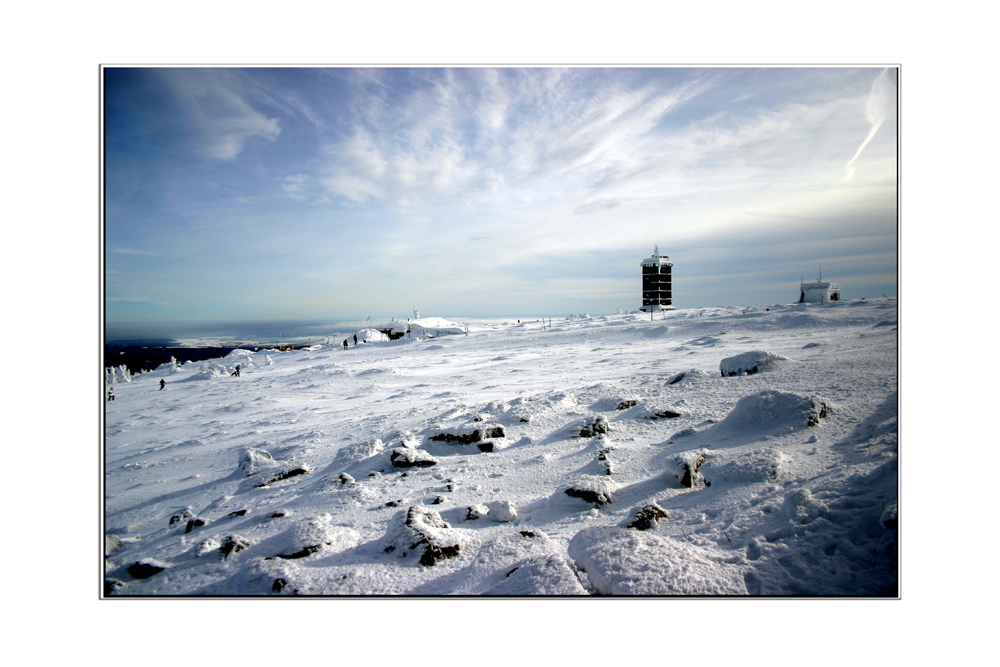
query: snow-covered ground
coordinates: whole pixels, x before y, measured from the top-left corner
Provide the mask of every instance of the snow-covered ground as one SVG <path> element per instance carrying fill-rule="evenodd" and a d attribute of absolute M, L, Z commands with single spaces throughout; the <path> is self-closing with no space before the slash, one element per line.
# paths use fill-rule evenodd
<path fill-rule="evenodd" d="M 224 359 L 159 369 L 113 385 L 116 400 L 105 403 L 105 590 L 108 595 L 693 595 L 894 596 L 897 592 L 897 301 L 882 300 L 683 310 L 655 314 L 637 313 L 534 322 L 471 326 L 469 333 L 282 352 L 237 350 Z"/>

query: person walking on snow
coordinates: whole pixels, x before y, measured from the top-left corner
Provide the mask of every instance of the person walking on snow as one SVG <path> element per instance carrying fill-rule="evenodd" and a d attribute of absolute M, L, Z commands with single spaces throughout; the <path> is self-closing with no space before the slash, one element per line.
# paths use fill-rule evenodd
<path fill-rule="evenodd" d="M 358 339 L 356 333 L 353 337 L 354 340 L 354 344 L 357 345 L 358 343 Z"/>
<path fill-rule="evenodd" d="M 114 401 L 115 399 L 113 389 L 112 387 L 109 387 L 108 392 L 108 401 Z"/>
<path fill-rule="evenodd" d="M 234 371 L 231 374 L 232 377 L 239 377 L 240 375 L 240 366 L 241 365 L 237 364 Z"/>
<path fill-rule="evenodd" d="M 165 386 L 165 380 L 161 379 L 160 382 L 160 388 L 158 389 L 162 390 Z"/>
<path fill-rule="evenodd" d="M 348 343 L 346 338 L 343 342 L 343 346 L 346 351 L 348 348 Z"/>

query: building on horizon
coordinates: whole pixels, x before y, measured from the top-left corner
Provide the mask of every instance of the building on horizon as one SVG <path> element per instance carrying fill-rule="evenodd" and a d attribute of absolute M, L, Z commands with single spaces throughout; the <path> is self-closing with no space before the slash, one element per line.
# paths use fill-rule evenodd
<path fill-rule="evenodd" d="M 823 303 L 831 301 L 840 301 L 840 283 L 825 282 L 820 279 L 810 283 L 804 283 L 800 278 L 800 294 L 799 303 Z"/>
<path fill-rule="evenodd" d="M 672 297 L 671 271 L 673 264 L 667 256 L 659 256 L 658 246 L 654 246 L 654 252 L 651 257 L 645 259 L 641 262 L 642 272 L 642 302 L 641 311 L 673 310 Z"/>

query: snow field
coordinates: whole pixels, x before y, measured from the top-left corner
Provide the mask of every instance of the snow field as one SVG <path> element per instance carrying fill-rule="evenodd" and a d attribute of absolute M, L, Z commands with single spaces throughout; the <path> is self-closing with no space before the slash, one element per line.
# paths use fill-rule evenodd
<path fill-rule="evenodd" d="M 549 330 L 534 322 L 473 327 L 468 334 L 291 351 L 268 350 L 144 373 L 115 385 L 116 401 L 106 403 L 105 479 L 106 593 L 120 595 L 896 595 L 897 350 L 895 301 L 679 310 L 649 320 L 647 313 L 556 319 Z M 770 361 L 754 373 L 723 377 L 723 361 L 762 351 Z M 645 530 L 627 527 L 639 509 L 653 503 L 667 514 Z M 145 578 L 128 572 L 138 563 L 163 568 Z M 467 442 L 432 439 L 438 434 L 473 434 Z M 242 377 L 229 376 L 239 362 Z"/>

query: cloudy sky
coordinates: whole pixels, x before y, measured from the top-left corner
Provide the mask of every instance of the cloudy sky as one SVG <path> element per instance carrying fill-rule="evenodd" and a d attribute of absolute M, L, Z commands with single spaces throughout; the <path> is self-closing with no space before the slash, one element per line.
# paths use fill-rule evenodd
<path fill-rule="evenodd" d="M 797 299 L 799 277 L 840 281 L 844 299 L 897 294 L 897 71 L 893 68 L 572 68 L 246 68 L 110 68 L 104 70 L 105 286 L 107 322 L 332 320 L 422 314 L 449 317 L 531 317 L 633 310 L 641 306 L 639 262 L 657 246 L 674 261 L 674 304 L 678 307 L 786 303 Z"/>

